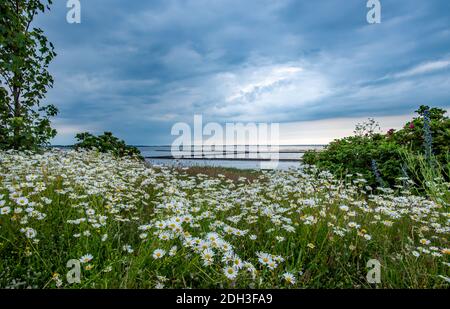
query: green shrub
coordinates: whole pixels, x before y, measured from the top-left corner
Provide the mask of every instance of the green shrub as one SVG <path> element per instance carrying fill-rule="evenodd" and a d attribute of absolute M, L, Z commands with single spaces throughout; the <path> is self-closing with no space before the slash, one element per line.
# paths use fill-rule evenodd
<path fill-rule="evenodd" d="M 378 183 L 373 170 L 373 161 L 375 161 L 380 175 L 383 181 L 389 183 L 394 183 L 401 171 L 401 165 L 398 164 L 400 159 L 399 151 L 399 146 L 393 143 L 388 142 L 381 134 L 376 134 L 370 137 L 362 136 L 353 136 L 334 141 L 327 146 L 326 150 L 319 152 L 308 151 L 303 158 L 304 162 L 315 165 L 320 168 L 329 170 L 335 174 L 343 176 L 346 174 L 360 174 L 372 185 Z"/>
<path fill-rule="evenodd" d="M 398 131 L 391 129 L 385 135 L 376 131 L 380 128 L 372 118 L 367 122 L 357 125 L 354 136 L 347 137 L 333 141 L 322 151 L 309 151 L 303 156 L 304 163 L 315 165 L 319 168 L 328 170 L 337 175 L 344 176 L 348 174 L 360 174 L 367 180 L 369 185 L 378 186 L 386 184 L 392 186 L 398 183 L 400 177 L 417 177 L 412 180 L 421 183 L 420 175 L 416 173 L 409 173 L 404 154 L 405 149 L 413 155 L 423 154 L 427 146 L 431 149 L 433 159 L 438 164 L 446 166 L 448 162 L 448 155 L 450 148 L 450 120 L 445 115 L 446 111 L 438 108 L 431 108 L 422 105 L 416 112 L 419 116 L 414 118 Z M 429 129 L 424 128 L 424 120 L 426 118 Z"/>
<path fill-rule="evenodd" d="M 432 138 L 432 152 L 438 161 L 445 164 L 447 155 L 450 151 L 450 119 L 445 116 L 446 111 L 438 108 L 430 108 L 427 106 L 421 106 L 416 112 L 419 116 L 406 123 L 402 129 L 396 132 L 391 130 L 392 134 L 388 134 L 387 138 L 397 144 L 405 147 L 415 153 L 424 153 L 424 116 L 427 110 L 428 111 Z"/>
<path fill-rule="evenodd" d="M 80 133 L 75 136 L 78 142 L 74 146 L 75 149 L 95 149 L 99 151 L 104 153 L 109 152 L 118 157 L 131 156 L 136 157 L 143 160 L 139 149 L 133 146 L 128 146 L 124 141 L 117 138 L 110 132 L 104 132 L 104 135 L 95 136 L 87 132 L 83 132 L 85 133 Z"/>

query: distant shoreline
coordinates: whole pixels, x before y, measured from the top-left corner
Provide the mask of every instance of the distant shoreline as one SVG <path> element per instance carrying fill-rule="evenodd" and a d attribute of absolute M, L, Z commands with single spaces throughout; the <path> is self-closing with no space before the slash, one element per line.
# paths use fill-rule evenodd
<path fill-rule="evenodd" d="M 225 158 L 203 157 L 187 157 L 177 158 L 173 156 L 159 156 L 155 157 L 143 157 L 146 159 L 153 160 L 151 159 L 158 160 L 162 160 L 160 159 L 167 160 L 200 160 L 209 161 L 207 160 L 214 161 L 258 161 L 256 162 L 265 161 L 269 161 L 290 162 L 297 162 L 301 161 L 301 158 L 295 159 L 279 159 L 274 160 L 266 158 Z"/>
<path fill-rule="evenodd" d="M 291 147 L 289 146 L 296 147 L 302 146 L 309 147 L 324 147 L 328 145 L 326 144 L 294 144 L 272 145 L 263 145 L 265 144 L 257 145 L 248 145 L 244 144 L 242 145 L 216 145 L 214 146 L 231 147 L 243 147 L 241 146 L 250 147 Z M 150 147 L 154 148 L 165 147 L 172 147 L 172 145 L 130 145 L 128 146 L 137 147 Z M 67 148 L 71 148 L 75 145 L 50 145 L 49 147 L 57 148 L 58 147 Z M 206 145 L 187 145 L 184 147 L 199 147 L 204 146 Z"/>
<path fill-rule="evenodd" d="M 270 147 L 270 145 L 216 145 L 220 149 L 205 149 L 199 145 L 194 145 L 184 146 L 184 152 L 180 153 L 181 156 L 173 156 L 171 150 L 172 146 L 168 145 L 158 146 L 153 145 L 149 146 L 134 146 L 140 149 L 145 160 L 191 161 L 206 161 L 249 162 L 266 162 L 275 161 L 287 163 L 297 163 L 302 162 L 302 155 L 309 150 L 319 150 L 327 145 L 280 145 L 277 151 L 269 151 L 272 149 L 259 149 L 259 147 Z M 51 145 L 50 148 L 73 149 L 74 145 Z M 274 158 L 270 154 L 280 154 Z M 294 147 L 294 149 L 289 149 L 289 147 Z M 288 155 L 288 157 L 283 157 L 283 155 Z"/>

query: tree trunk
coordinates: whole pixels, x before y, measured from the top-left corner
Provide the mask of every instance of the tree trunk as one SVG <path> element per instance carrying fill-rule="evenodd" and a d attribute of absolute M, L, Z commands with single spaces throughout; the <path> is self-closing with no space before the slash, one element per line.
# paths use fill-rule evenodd
<path fill-rule="evenodd" d="M 16 118 L 21 117 L 21 113 L 20 92 L 20 73 L 15 72 L 12 80 L 13 100 L 14 110 L 13 117 Z M 13 145 L 14 149 L 18 149 L 20 145 L 20 127 L 15 124 L 13 134 L 13 141 L 14 139 Z M 15 1 L 16 7 L 16 13 L 19 17 L 20 13 L 20 2 L 17 0 Z M 13 48 L 13 54 L 19 57 L 19 48 L 15 46 Z"/>
<path fill-rule="evenodd" d="M 14 112 L 13 117 L 18 118 L 16 117 L 21 117 L 21 111 L 20 94 L 20 90 L 18 86 L 14 84 L 13 89 L 14 110 Z M 13 136 L 14 141 L 13 146 L 14 144 L 14 149 L 18 149 L 20 144 L 20 127 L 16 125 L 15 124 L 13 135 L 14 133 L 14 138 Z"/>

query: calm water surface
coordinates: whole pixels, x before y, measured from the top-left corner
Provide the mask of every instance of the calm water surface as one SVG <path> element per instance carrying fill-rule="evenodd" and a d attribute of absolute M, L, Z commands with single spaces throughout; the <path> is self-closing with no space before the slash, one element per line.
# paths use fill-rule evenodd
<path fill-rule="evenodd" d="M 232 146 L 234 147 L 225 146 L 221 149 L 213 149 L 203 150 L 199 147 L 194 146 L 189 149 L 182 149 L 187 152 L 187 155 L 181 159 L 174 159 L 171 154 L 171 146 L 140 146 L 139 149 L 148 162 L 156 165 L 177 166 L 207 166 L 224 167 L 244 169 L 259 169 L 262 161 L 275 157 L 275 153 L 268 148 L 260 148 L 252 146 Z M 291 145 L 287 146 L 279 146 L 278 156 L 279 160 L 276 169 L 287 169 L 291 167 L 298 167 L 301 163 L 301 159 L 305 151 L 313 149 L 318 150 L 323 149 L 324 145 Z M 195 156 L 198 159 L 191 159 Z"/>

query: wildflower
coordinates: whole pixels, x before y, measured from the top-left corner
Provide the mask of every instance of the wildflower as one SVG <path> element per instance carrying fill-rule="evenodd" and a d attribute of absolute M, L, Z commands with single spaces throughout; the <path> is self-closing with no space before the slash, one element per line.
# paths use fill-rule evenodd
<path fill-rule="evenodd" d="M 205 266 L 209 266 L 212 265 L 213 261 L 214 261 L 213 256 L 214 258 L 214 251 L 210 249 L 205 249 L 202 253 L 201 255 Z"/>
<path fill-rule="evenodd" d="M 223 240 L 220 244 L 221 251 L 222 249 L 225 252 L 231 251 L 232 249 L 231 245 L 228 243 L 224 241 Z"/>
<path fill-rule="evenodd" d="M 78 260 L 82 263 L 86 263 L 90 262 L 93 258 L 94 257 L 90 254 L 87 254 L 83 256 Z"/>
<path fill-rule="evenodd" d="M 208 249 L 210 245 L 209 244 L 209 243 L 202 240 L 198 245 L 198 247 L 202 250 Z"/>
<path fill-rule="evenodd" d="M 112 266 L 110 265 L 104 268 L 106 269 L 103 269 L 103 272 L 106 273 L 113 271 L 112 270 Z"/>
<path fill-rule="evenodd" d="M 27 198 L 25 197 L 20 197 L 16 199 L 16 203 L 21 206 L 25 206 L 28 205 L 29 202 Z"/>
<path fill-rule="evenodd" d="M 421 244 L 426 245 L 430 244 L 430 241 L 426 239 L 421 239 L 420 242 Z"/>
<path fill-rule="evenodd" d="M 168 278 L 164 276 L 157 275 L 157 278 L 159 282 L 164 282 L 168 281 Z"/>
<path fill-rule="evenodd" d="M 272 270 L 275 270 L 273 269 L 277 268 L 278 264 L 274 261 L 272 260 L 267 263 L 267 267 Z"/>
<path fill-rule="evenodd" d="M 378 168 L 376 160 L 372 159 L 371 164 L 372 170 L 375 176 L 376 180 L 381 187 L 385 187 L 386 185 L 384 181 L 381 177 L 381 174 Z"/>
<path fill-rule="evenodd" d="M 278 242 L 282 242 L 286 239 L 285 238 L 281 236 L 277 236 L 275 237 Z"/>
<path fill-rule="evenodd" d="M 25 250 L 25 255 L 28 257 L 32 255 L 33 254 L 29 247 L 26 247 Z"/>
<path fill-rule="evenodd" d="M 166 227 L 166 223 L 162 221 L 159 221 L 155 223 L 155 226 L 160 229 L 164 229 Z"/>
<path fill-rule="evenodd" d="M 169 256 L 174 256 L 176 254 L 177 250 L 177 246 L 173 246 L 169 251 Z"/>
<path fill-rule="evenodd" d="M 19 192 L 13 192 L 10 194 L 10 198 L 12 199 L 16 199 L 20 198 L 21 193 Z"/>
<path fill-rule="evenodd" d="M 63 284 L 63 282 L 59 276 L 59 274 L 55 273 L 52 278 L 53 281 L 54 279 L 56 287 L 58 288 L 62 286 Z"/>
<path fill-rule="evenodd" d="M 128 253 L 133 253 L 134 251 L 131 246 L 132 245 L 125 245 L 122 247 L 123 251 L 126 251 Z"/>
<path fill-rule="evenodd" d="M 52 200 L 46 197 L 42 197 L 41 200 L 47 205 L 51 204 L 52 202 Z"/>
<path fill-rule="evenodd" d="M 448 248 L 444 248 L 444 250 L 443 248 L 441 252 L 444 254 L 449 255 L 450 255 L 450 249 Z"/>
<path fill-rule="evenodd" d="M 416 248 L 423 253 L 428 254 L 431 252 L 427 249 L 422 247 L 421 247 Z"/>
<path fill-rule="evenodd" d="M 154 259 L 158 259 L 162 258 L 165 254 L 166 252 L 162 249 L 156 249 L 153 253 L 153 257 Z"/>
<path fill-rule="evenodd" d="M 266 265 L 270 262 L 272 261 L 272 256 L 269 254 L 261 252 L 258 252 L 257 255 L 259 257 L 258 260 L 261 264 Z"/>
<path fill-rule="evenodd" d="M 159 237 L 161 240 L 165 241 L 170 240 L 170 234 L 168 232 L 164 232 L 160 234 Z"/>
<path fill-rule="evenodd" d="M 353 222 L 349 222 L 348 225 L 350 228 L 358 228 L 361 226 L 357 224 L 358 223 Z"/>
<path fill-rule="evenodd" d="M 423 115 L 423 119 L 424 123 L 423 127 L 424 141 L 425 157 L 429 160 L 431 159 L 432 151 L 432 145 L 433 141 L 432 136 L 431 127 L 430 112 L 428 108 L 424 111 Z"/>
<path fill-rule="evenodd" d="M 254 276 L 256 273 L 256 269 L 254 265 L 248 262 L 246 262 L 245 261 L 244 266 L 247 270 L 249 272 L 253 274 Z"/>
<path fill-rule="evenodd" d="M 5 207 L 0 208 L 0 215 L 6 215 L 10 213 L 11 212 L 11 208 L 7 206 Z"/>
<path fill-rule="evenodd" d="M 233 280 L 237 277 L 238 273 L 237 269 L 233 267 L 229 266 L 228 266 L 223 269 L 225 275 L 228 279 Z"/>
<path fill-rule="evenodd" d="M 239 257 L 235 256 L 234 256 L 232 260 L 233 266 L 237 269 L 241 269 L 243 266 L 242 260 Z"/>
<path fill-rule="evenodd" d="M 147 231 L 152 227 L 149 225 L 142 225 L 138 227 L 138 230 L 143 231 Z"/>
<path fill-rule="evenodd" d="M 296 282 L 295 276 L 291 273 L 289 272 L 287 272 L 282 275 L 283 278 L 286 282 L 287 283 L 291 285 L 294 285 Z"/>
<path fill-rule="evenodd" d="M 418 257 L 420 256 L 420 253 L 417 251 L 412 251 L 413 256 Z"/>
<path fill-rule="evenodd" d="M 368 241 L 372 239 L 371 235 L 367 234 L 366 233 L 363 237 L 367 240 L 368 240 Z"/>
<path fill-rule="evenodd" d="M 384 220 L 382 223 L 387 226 L 390 227 L 393 225 L 393 222 L 388 220 Z"/>
<path fill-rule="evenodd" d="M 211 242 L 217 241 L 220 238 L 218 234 L 213 232 L 209 233 L 206 236 L 207 239 Z"/>
<path fill-rule="evenodd" d="M 284 258 L 280 256 L 273 256 L 272 254 L 272 259 L 277 262 L 282 263 L 280 262 L 284 262 Z"/>
<path fill-rule="evenodd" d="M 347 212 L 349 209 L 350 208 L 346 205 L 342 205 L 338 208 L 341 210 L 345 212 Z"/>
<path fill-rule="evenodd" d="M 26 227 L 28 228 L 21 229 L 21 233 L 22 231 L 28 239 L 32 239 L 36 237 L 37 232 L 32 228 Z"/>

